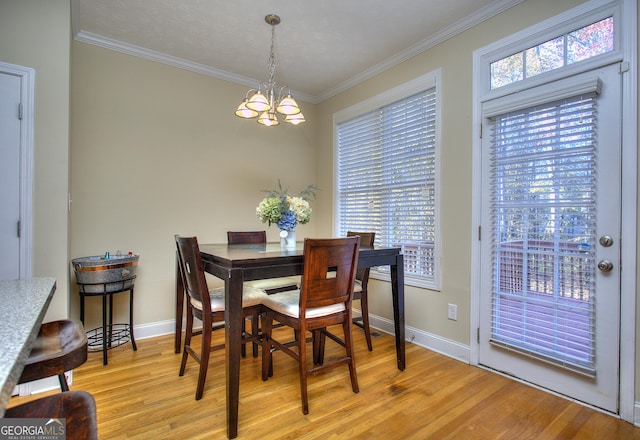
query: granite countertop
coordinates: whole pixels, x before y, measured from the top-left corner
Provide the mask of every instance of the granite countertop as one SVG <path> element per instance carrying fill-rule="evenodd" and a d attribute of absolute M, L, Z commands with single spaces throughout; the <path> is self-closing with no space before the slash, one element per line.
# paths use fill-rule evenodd
<path fill-rule="evenodd" d="M 0 416 L 4 416 L 5 408 L 11 397 L 12 392 L 20 377 L 25 363 L 56 288 L 56 282 L 53 277 L 18 280 L 7 280 L 0 281 L 0 383 Z"/>

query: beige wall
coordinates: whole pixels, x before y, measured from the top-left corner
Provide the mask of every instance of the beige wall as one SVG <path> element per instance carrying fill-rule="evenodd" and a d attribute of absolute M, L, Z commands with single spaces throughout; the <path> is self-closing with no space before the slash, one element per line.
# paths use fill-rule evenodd
<path fill-rule="evenodd" d="M 209 77 L 79 42 L 73 42 L 71 189 L 73 201 L 71 215 L 71 254 L 73 258 L 123 250 L 140 254 L 135 304 L 135 321 L 137 325 L 170 320 L 174 318 L 175 249 L 174 234 L 196 234 L 202 242 L 225 242 L 227 230 L 268 229 L 256 217 L 255 208 L 264 195 L 260 190 L 276 188 L 279 179 L 293 191 L 298 192 L 317 180 L 315 162 L 316 116 L 312 105 L 300 102 L 309 122 L 296 127 L 285 124 L 270 129 L 236 117 L 233 112 L 244 96 L 247 88 Z M 310 224 L 301 226 L 298 233 L 301 237 L 314 235 L 318 222 L 313 218 Z M 274 226 L 267 231 L 269 240 L 278 240 L 278 230 Z M 101 316 L 89 308 L 89 318 Z M 72 285 L 75 312 L 77 296 Z M 98 306 L 98 300 L 86 304 Z"/>
<path fill-rule="evenodd" d="M 68 313 L 68 221 L 67 198 L 68 192 L 70 47 L 70 0 L 0 0 L 0 61 L 32 68 L 35 72 L 34 160 L 33 211 L 33 276 L 51 276 L 57 279 L 57 289 L 45 319 L 50 320 L 66 317 Z"/>

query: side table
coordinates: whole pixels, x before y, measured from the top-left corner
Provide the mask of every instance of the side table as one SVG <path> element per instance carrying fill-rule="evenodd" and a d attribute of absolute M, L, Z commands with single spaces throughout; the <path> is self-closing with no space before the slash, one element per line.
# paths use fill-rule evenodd
<path fill-rule="evenodd" d="M 102 296 L 102 327 L 100 327 L 87 331 L 88 345 L 89 351 L 97 351 L 101 349 L 103 353 L 103 366 L 108 364 L 107 350 L 116 347 L 130 341 L 132 345 L 133 351 L 137 351 L 134 335 L 133 322 L 134 282 L 136 275 L 133 276 L 114 282 L 86 284 L 88 283 L 78 283 L 80 298 L 80 319 L 84 325 L 85 303 L 85 297 L 92 296 Z M 128 324 L 113 324 L 113 295 L 127 291 L 130 291 L 129 300 L 129 320 Z M 107 296 L 109 300 L 107 305 Z"/>

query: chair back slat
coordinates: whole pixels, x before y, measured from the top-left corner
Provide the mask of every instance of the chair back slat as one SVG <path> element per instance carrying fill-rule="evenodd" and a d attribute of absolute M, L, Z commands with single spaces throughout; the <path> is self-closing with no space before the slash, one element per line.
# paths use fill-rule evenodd
<path fill-rule="evenodd" d="M 266 243 L 266 231 L 227 231 L 228 244 L 247 244 Z"/>
<path fill-rule="evenodd" d="M 178 251 L 178 259 L 184 288 L 190 298 L 201 303 L 203 313 L 210 314 L 211 310 L 210 297 L 203 264 L 199 249 L 198 242 L 196 237 L 181 237 L 176 234 L 175 238 Z"/>
<path fill-rule="evenodd" d="M 304 267 L 300 297 L 300 303 L 301 317 L 307 309 L 326 306 L 342 302 L 350 304 L 353 294 L 353 283 L 357 264 L 360 236 L 346 238 L 330 239 L 305 239 L 304 246 Z"/>
<path fill-rule="evenodd" d="M 359 236 L 361 237 L 360 246 L 365 247 L 374 246 L 375 238 L 375 232 L 365 232 L 347 231 L 347 237 Z M 362 284 L 366 286 L 369 276 L 370 272 L 370 268 L 368 267 L 366 268 L 361 268 L 357 269 L 356 275 L 356 279 L 362 282 Z"/>

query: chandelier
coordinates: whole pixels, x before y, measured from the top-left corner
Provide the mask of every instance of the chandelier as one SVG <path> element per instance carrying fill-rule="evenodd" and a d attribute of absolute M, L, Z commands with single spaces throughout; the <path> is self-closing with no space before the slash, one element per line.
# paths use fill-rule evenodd
<path fill-rule="evenodd" d="M 275 36 L 275 26 L 281 22 L 280 16 L 273 14 L 265 15 L 265 21 L 272 27 L 271 32 L 271 45 L 268 66 L 269 78 L 267 82 L 260 82 L 258 89 L 251 89 L 247 92 L 245 97 L 235 112 L 237 116 L 247 119 L 258 118 L 257 122 L 266 126 L 274 126 L 279 125 L 278 114 L 284 116 L 284 121 L 296 125 L 306 121 L 296 101 L 292 98 L 290 89 L 286 86 L 278 86 L 275 80 L 276 62 L 274 50 Z"/>

